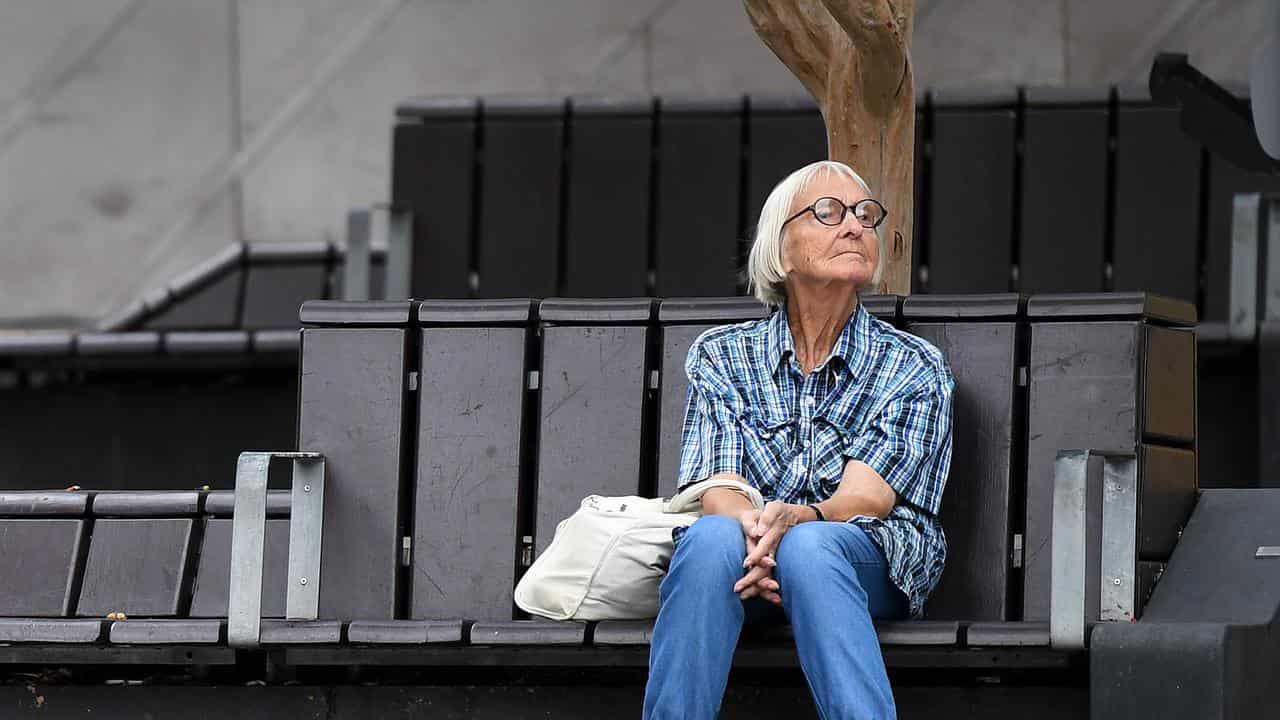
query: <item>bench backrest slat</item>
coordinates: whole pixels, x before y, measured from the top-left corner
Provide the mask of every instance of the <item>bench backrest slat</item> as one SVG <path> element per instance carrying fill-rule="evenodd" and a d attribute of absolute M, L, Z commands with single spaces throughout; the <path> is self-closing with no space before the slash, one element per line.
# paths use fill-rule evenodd
<path fill-rule="evenodd" d="M 486 298 L 543 297 L 556 293 L 564 125 L 563 102 L 549 102 L 509 107 L 487 102 L 483 110 L 483 136 L 484 170 L 481 181 L 479 236 L 479 295 Z M 447 212 L 469 212 L 469 208 L 458 207 Z"/>
<path fill-rule="evenodd" d="M 703 108 L 682 108 L 665 100 L 661 107 L 657 167 L 656 294 L 660 296 L 728 296 L 736 294 L 739 250 L 739 180 L 741 168 L 741 101 L 727 101 Z"/>
<path fill-rule="evenodd" d="M 237 267 L 184 299 L 175 301 L 172 305 L 146 321 L 145 327 L 152 329 L 232 329 L 238 327 L 238 313 L 244 280 L 243 270 Z"/>
<path fill-rule="evenodd" d="M 198 567 L 195 579 L 190 616 L 198 618 L 215 617 L 227 618 L 228 608 L 233 519 L 219 517 L 206 520 Z M 261 609 L 262 617 L 281 618 L 285 616 L 288 573 L 289 520 L 285 518 L 271 518 L 266 521 Z"/>
<path fill-rule="evenodd" d="M 925 608 L 931 619 L 1004 620 L 1011 618 L 1009 601 L 1012 492 L 1021 474 L 1015 467 L 1016 386 L 1018 327 L 1015 321 L 996 318 L 974 318 L 945 322 L 908 320 L 908 330 L 941 349 L 957 383 L 953 395 L 953 447 L 951 467 L 939 517 L 947 537 L 947 563 L 940 583 Z"/>
<path fill-rule="evenodd" d="M 827 138 L 823 117 L 814 103 L 807 98 L 784 102 L 751 96 L 749 100 L 749 112 L 748 185 L 745 212 L 745 224 L 748 229 L 754 226 L 768 193 L 790 173 L 813 162 L 828 159 Z"/>
<path fill-rule="evenodd" d="M 1013 109 L 1000 107 L 969 108 L 935 106 L 933 122 L 933 154 L 930 173 L 928 223 L 929 286 L 932 293 L 1005 292 L 1010 286 L 1014 181 L 1016 116 Z"/>
<path fill-rule="evenodd" d="M 692 344 L 701 333 L 715 326 L 756 320 L 767 316 L 766 306 L 750 298 L 733 299 L 716 298 L 712 299 L 671 299 L 663 301 L 660 309 L 661 335 L 661 370 L 657 454 L 657 495 L 669 498 L 676 492 L 682 445 L 683 426 L 688 396 L 688 379 L 685 368 L 687 354 Z"/>
<path fill-rule="evenodd" d="M 299 450 L 323 453 L 326 459 L 326 485 L 319 613 L 321 619 L 388 619 L 395 616 L 403 523 L 401 501 L 404 478 L 405 424 L 408 364 L 407 337 L 411 305 L 406 302 L 352 304 L 323 302 L 306 304 L 301 315 L 304 322 L 299 400 Z"/>
<path fill-rule="evenodd" d="M 77 611 L 78 616 L 103 617 L 112 612 L 122 612 L 129 616 L 156 617 L 173 617 L 183 612 L 181 598 L 188 565 L 194 518 L 97 518 L 94 524 Z"/>
<path fill-rule="evenodd" d="M 23 518 L 19 519 L 0 519 L 0 598 L 0 616 L 59 617 L 69 614 L 74 596 L 74 576 L 80 557 L 85 521 L 77 518 Z"/>
<path fill-rule="evenodd" d="M 1105 93 L 1099 92 L 1098 103 L 1072 107 L 1026 107 L 1023 117 L 1023 164 L 1021 186 L 1019 289 L 1024 292 L 1094 292 L 1103 290 L 1107 200 L 1108 113 Z"/>
<path fill-rule="evenodd" d="M 242 327 L 248 329 L 268 329 L 294 327 L 298 324 L 298 310 L 304 301 L 327 298 L 330 260 L 330 248 L 323 242 L 251 245 L 248 254 L 248 266 L 244 290 Z"/>
<path fill-rule="evenodd" d="M 575 104 L 570 124 L 565 227 L 565 251 L 563 293 L 572 297 L 635 297 L 647 294 L 650 224 L 651 155 L 653 134 L 652 103 L 646 100 L 616 106 Z"/>
<path fill-rule="evenodd" d="M 481 620 L 512 620 L 512 590 L 514 579 L 525 386 L 525 348 L 529 329 L 525 325 L 501 327 L 423 327 L 420 347 L 422 378 L 419 394 L 411 618 L 467 618 Z M 526 321 L 530 304 L 524 303 Z"/>
<path fill-rule="evenodd" d="M 457 298 L 467 297 L 473 230 L 473 195 L 475 171 L 476 121 L 476 101 L 455 104 L 453 112 L 436 112 L 429 109 L 417 112 L 405 107 L 398 109 L 399 120 L 393 132 L 392 203 L 395 208 L 412 213 L 413 252 L 412 297 Z"/>
<path fill-rule="evenodd" d="M 1114 255 L 1114 289 L 1131 291 L 1144 290 L 1194 303 L 1197 299 L 1200 178 L 1200 148 L 1180 129 L 1178 108 L 1149 106 L 1139 107 L 1120 105 L 1116 120 Z"/>
<path fill-rule="evenodd" d="M 540 553 L 552 540 L 556 524 L 573 513 L 587 494 L 632 495 L 641 492 L 642 426 L 647 380 L 646 355 L 649 335 L 648 320 L 650 300 L 616 302 L 628 306 L 633 318 L 622 321 L 608 319 L 591 301 L 567 301 L 543 301 L 540 311 L 543 319 L 541 379 L 535 523 L 535 552 Z M 548 323 L 549 308 L 563 307 Z"/>

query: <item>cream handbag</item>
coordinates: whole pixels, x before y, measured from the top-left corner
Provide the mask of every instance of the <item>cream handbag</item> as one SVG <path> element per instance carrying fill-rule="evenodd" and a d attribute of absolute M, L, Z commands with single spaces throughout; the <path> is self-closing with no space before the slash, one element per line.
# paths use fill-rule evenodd
<path fill-rule="evenodd" d="M 765 506 L 759 490 L 738 481 L 716 479 L 695 483 L 667 500 L 632 496 L 608 497 L 593 495 L 584 498 L 579 509 L 557 526 L 553 540 L 516 585 L 514 602 L 526 612 L 550 619 L 587 621 L 654 618 L 658 613 L 659 586 L 669 564 L 673 549 L 672 530 L 692 524 L 702 514 L 701 496 L 714 487 L 732 487 L 746 496 L 758 510 Z"/>

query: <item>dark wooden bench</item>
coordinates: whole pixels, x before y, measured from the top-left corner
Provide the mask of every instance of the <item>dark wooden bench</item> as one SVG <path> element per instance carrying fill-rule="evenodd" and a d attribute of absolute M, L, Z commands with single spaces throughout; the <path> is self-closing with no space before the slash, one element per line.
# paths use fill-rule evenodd
<path fill-rule="evenodd" d="M 652 624 L 645 622 L 558 623 L 524 618 L 511 604 L 511 588 L 555 526 L 588 492 L 669 494 L 678 447 L 684 395 L 683 356 L 695 337 L 708 326 L 761 318 L 761 306 L 743 298 L 587 300 L 445 300 L 414 302 L 307 302 L 302 311 L 297 448 L 322 453 L 326 464 L 322 558 L 316 620 L 285 620 L 290 498 L 276 490 L 266 498 L 265 551 L 261 632 L 247 647 L 227 643 L 234 504 L 230 492 L 0 492 L 0 528 L 7 545 L 0 567 L 0 662 L 23 665 L 232 667 L 272 677 L 304 668 L 363 667 L 376 676 L 380 667 L 644 669 Z M 1266 545 L 1272 491 L 1204 491 L 1198 505 L 1195 316 L 1188 304 L 1142 294 L 1036 295 L 865 297 L 874 315 L 931 341 L 944 352 L 956 378 L 953 466 L 943 507 L 951 555 L 924 620 L 883 623 L 878 627 L 887 664 L 909 686 L 914 670 L 957 673 L 1059 673 L 1053 682 L 1075 684 L 1088 663 L 1093 697 L 1113 698 L 1118 672 L 1138 696 L 1170 697 L 1162 683 L 1183 676 L 1199 702 L 1244 703 L 1221 665 L 1228 651 L 1264 661 L 1279 596 L 1241 554 L 1248 544 Z M 747 637 L 735 662 L 740 669 L 794 668 L 795 656 L 783 627 Z M 1229 599 L 1197 589 L 1208 579 L 1220 588 L 1257 588 Z M 1186 664 L 1162 665 L 1149 655 L 1190 651 Z"/>
<path fill-rule="evenodd" d="M 227 643 L 234 501 L 230 492 L 16 492 L 0 494 L 0 529 L 7 542 L 0 568 L 0 660 L 10 664 L 119 664 L 234 665 L 265 651 L 273 668 L 423 666 L 645 667 L 649 622 L 560 623 L 524 618 L 511 603 L 512 586 L 564 516 L 588 493 L 668 493 L 678 445 L 684 393 L 683 357 L 694 338 L 708 326 L 760 318 L 760 305 L 740 298 L 651 300 L 448 300 L 413 302 L 309 302 L 302 309 L 298 448 L 323 454 L 326 468 L 317 619 L 284 619 L 290 508 L 287 493 L 267 496 L 261 634 L 245 648 Z M 1169 608 L 1165 624 L 1193 622 L 1196 606 L 1181 597 L 1216 538 L 1198 535 L 1194 549 L 1177 539 L 1184 527 L 1214 526 L 1234 495 L 1197 507 L 1194 315 L 1188 304 L 1143 294 L 1041 295 L 865 297 L 874 315 L 931 341 L 944 352 L 956 378 L 953 464 L 943 505 L 950 550 L 946 573 L 922 620 L 881 623 L 878 630 L 891 669 L 933 668 L 964 672 L 1081 670 L 1089 630 L 1122 618 L 1148 628 L 1144 607 Z M 736 660 L 741 668 L 795 667 L 785 628 L 750 637 Z M 1229 560 L 1214 570 L 1224 587 L 1251 581 Z M 1249 602 L 1255 627 L 1280 596 L 1269 591 Z M 1105 648 L 1107 663 L 1122 663 L 1138 649 L 1127 640 Z M 1266 525 L 1249 519 L 1230 531 L 1250 543 Z M 1097 642 L 1090 652 L 1097 686 L 1103 664 Z M 1075 481 L 1080 502 L 1054 498 Z M 1205 615 L 1226 623 L 1229 608 Z M 1259 507 L 1275 499 L 1259 489 Z M 1059 452 L 1085 450 L 1078 461 Z"/>

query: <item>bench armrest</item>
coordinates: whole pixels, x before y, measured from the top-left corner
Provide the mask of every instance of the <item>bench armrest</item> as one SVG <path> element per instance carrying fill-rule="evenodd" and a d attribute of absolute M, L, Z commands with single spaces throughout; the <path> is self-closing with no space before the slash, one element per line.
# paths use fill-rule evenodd
<path fill-rule="evenodd" d="M 293 460 L 286 608 L 286 619 L 315 620 L 318 613 L 325 477 L 325 461 L 322 454 L 307 452 L 244 452 L 238 458 L 236 475 L 231 554 L 231 569 L 228 611 L 228 643 L 234 647 L 258 647 L 260 636 L 268 469 L 272 457 Z"/>
<path fill-rule="evenodd" d="M 1052 646 L 1065 649 L 1084 649 L 1087 645 L 1090 631 L 1097 622 L 1136 618 L 1135 598 L 1136 534 L 1135 525 L 1138 497 L 1137 457 L 1133 451 L 1061 450 L 1056 456 L 1054 468 L 1050 608 L 1050 637 Z"/>

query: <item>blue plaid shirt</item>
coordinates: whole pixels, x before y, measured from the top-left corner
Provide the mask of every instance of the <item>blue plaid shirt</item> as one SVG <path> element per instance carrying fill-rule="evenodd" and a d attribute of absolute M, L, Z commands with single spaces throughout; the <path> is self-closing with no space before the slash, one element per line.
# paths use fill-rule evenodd
<path fill-rule="evenodd" d="M 951 459 L 953 377 L 940 351 L 929 343 L 875 318 L 859 303 L 826 360 L 805 377 L 797 361 L 785 310 L 779 310 L 767 319 L 713 328 L 699 336 L 685 359 L 689 385 L 678 486 L 684 486 L 718 473 L 738 473 L 759 489 L 765 498 L 808 505 L 833 496 L 849 458 L 860 460 L 879 473 L 898 495 L 897 503 L 886 520 L 860 515 L 849 520 L 862 526 L 886 554 L 891 579 L 909 599 L 911 615 L 919 616 L 944 567 L 947 540 L 937 518 Z"/>

